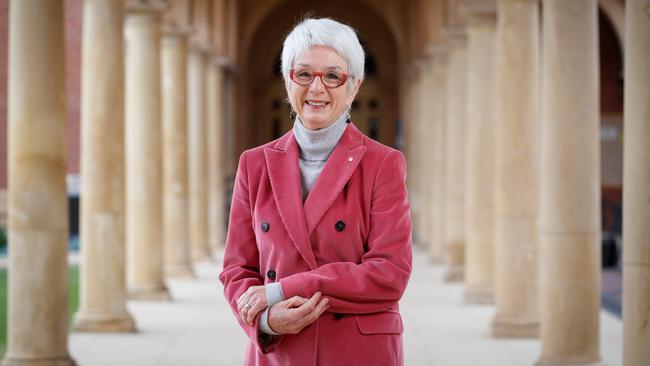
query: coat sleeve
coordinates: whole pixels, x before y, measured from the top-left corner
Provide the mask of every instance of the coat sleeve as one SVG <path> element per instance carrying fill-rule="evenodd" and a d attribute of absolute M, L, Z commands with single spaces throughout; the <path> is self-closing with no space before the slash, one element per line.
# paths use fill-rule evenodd
<path fill-rule="evenodd" d="M 406 165 L 402 152 L 394 151 L 386 155 L 377 172 L 371 194 L 370 227 L 366 253 L 362 256 L 361 263 L 339 262 L 328 263 L 313 270 L 292 275 L 280 280 L 285 297 L 300 296 L 307 298 L 319 291 L 330 299 L 330 312 L 358 314 L 377 312 L 387 310 L 400 299 L 406 287 L 412 267 L 412 242 L 410 209 L 407 198 L 406 179 Z"/>
<path fill-rule="evenodd" d="M 228 231 L 225 248 L 223 263 L 223 269 L 219 276 L 219 280 L 223 283 L 225 297 L 241 327 L 259 351 L 263 353 L 270 352 L 282 338 L 281 336 L 270 336 L 259 331 L 258 323 L 261 313 L 257 315 L 253 327 L 242 321 L 237 310 L 236 300 L 251 286 L 263 285 L 263 278 L 260 273 L 259 256 L 255 235 L 252 224 L 252 214 L 248 175 L 246 165 L 246 151 L 240 157 L 238 169 L 236 175 L 232 199 Z"/>

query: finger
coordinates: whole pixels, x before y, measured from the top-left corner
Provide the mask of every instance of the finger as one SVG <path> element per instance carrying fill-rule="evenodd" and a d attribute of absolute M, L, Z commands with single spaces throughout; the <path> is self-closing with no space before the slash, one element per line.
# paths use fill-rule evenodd
<path fill-rule="evenodd" d="M 247 315 L 246 320 L 249 325 L 253 325 L 255 318 L 260 311 L 264 309 L 260 307 L 260 306 L 256 304 L 255 306 L 251 307 L 247 313 Z"/>
<path fill-rule="evenodd" d="M 317 305 L 320 298 L 321 294 L 320 292 L 317 292 L 306 302 L 298 308 L 297 309 L 298 312 L 301 317 L 305 316 L 312 311 L 313 311 L 314 307 Z"/>
<path fill-rule="evenodd" d="M 295 296 L 285 301 L 284 303 L 286 303 L 288 308 L 296 308 L 301 306 L 307 302 L 308 300 L 302 297 L 298 296 Z"/>
<path fill-rule="evenodd" d="M 242 303 L 244 299 L 247 299 L 249 290 L 246 290 L 245 292 L 240 295 L 236 302 L 238 306 L 239 307 L 240 307 L 240 303 Z"/>
<path fill-rule="evenodd" d="M 313 312 L 315 314 L 316 318 L 320 317 L 330 306 L 328 298 L 324 298 L 319 301 Z"/>

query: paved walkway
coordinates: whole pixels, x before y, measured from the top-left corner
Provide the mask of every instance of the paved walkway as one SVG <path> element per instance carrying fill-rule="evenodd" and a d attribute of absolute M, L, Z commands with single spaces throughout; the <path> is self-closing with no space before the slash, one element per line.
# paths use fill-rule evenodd
<path fill-rule="evenodd" d="M 194 280 L 175 280 L 168 283 L 175 300 L 166 303 L 146 302 L 129 302 L 129 308 L 137 320 L 139 333 L 125 335 L 72 333 L 70 337 L 70 351 L 80 366 L 175 366 L 242 365 L 246 340 L 225 303 L 217 276 L 221 263 L 202 263 L 196 267 L 198 278 Z M 488 330 L 490 319 L 494 312 L 494 306 L 478 306 L 462 304 L 462 285 L 442 282 L 443 268 L 428 264 L 423 253 L 416 250 L 413 275 L 401 305 L 405 328 L 405 365 L 410 366 L 434 365 L 439 366 L 524 366 L 533 365 L 540 352 L 539 340 L 496 340 L 489 337 Z M 622 365 L 622 325 L 619 319 L 603 311 L 601 315 L 601 353 L 608 366 Z"/>

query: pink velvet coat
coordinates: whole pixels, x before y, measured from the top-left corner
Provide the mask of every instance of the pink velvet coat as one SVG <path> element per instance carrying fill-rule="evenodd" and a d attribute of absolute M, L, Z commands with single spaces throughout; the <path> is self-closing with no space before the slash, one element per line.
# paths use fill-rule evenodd
<path fill-rule="evenodd" d="M 277 140 L 244 152 L 240 158 L 233 195 L 223 269 L 219 277 L 224 286 L 225 295 L 241 326 L 249 338 L 249 345 L 245 365 L 338 365 L 403 365 L 402 324 L 398 303 L 405 289 L 411 270 L 412 249 L 410 209 L 407 199 L 405 161 L 402 153 L 376 142 L 362 134 L 353 124 L 349 124 L 303 205 L 298 160 L 298 146 L 292 131 Z M 241 321 L 236 308 L 236 299 L 251 286 L 265 284 L 279 280 L 286 299 L 296 295 L 308 298 L 318 291 L 330 299 L 330 308 L 318 320 L 295 335 L 274 336 L 269 340 L 258 335 L 258 316 L 253 327 Z"/>

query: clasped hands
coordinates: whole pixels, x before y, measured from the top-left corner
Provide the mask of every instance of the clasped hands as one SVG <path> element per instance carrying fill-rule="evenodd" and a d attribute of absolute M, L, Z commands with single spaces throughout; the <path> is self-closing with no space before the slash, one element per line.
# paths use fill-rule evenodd
<path fill-rule="evenodd" d="M 277 303 L 270 307 L 268 318 L 268 325 L 275 332 L 279 334 L 296 334 L 319 318 L 321 314 L 329 308 L 329 299 L 322 297 L 320 292 L 317 292 L 309 299 L 298 296 L 293 297 Z M 266 296 L 265 286 L 251 286 L 237 299 L 237 308 L 241 318 L 244 322 L 252 326 L 257 315 L 268 307 Z"/>

